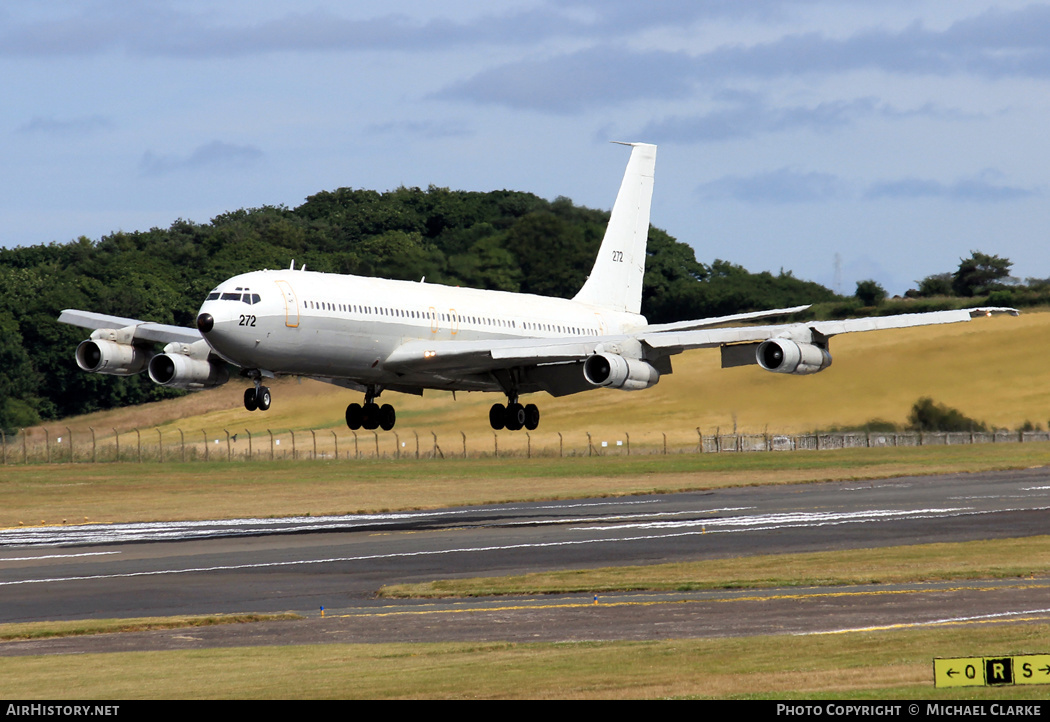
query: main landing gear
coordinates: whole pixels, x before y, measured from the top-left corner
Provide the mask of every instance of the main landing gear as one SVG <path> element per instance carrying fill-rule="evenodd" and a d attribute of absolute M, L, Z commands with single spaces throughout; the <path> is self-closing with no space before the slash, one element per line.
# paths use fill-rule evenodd
<path fill-rule="evenodd" d="M 507 429 L 513 431 L 522 429 L 535 430 L 538 426 L 540 414 L 538 407 L 534 404 L 520 405 L 515 397 L 508 397 L 508 405 L 496 403 L 490 408 L 489 417 L 491 427 L 495 430 Z"/>
<path fill-rule="evenodd" d="M 378 428 L 388 431 L 394 427 L 396 420 L 395 408 L 389 404 L 377 405 L 373 399 L 380 394 L 373 388 L 370 388 L 365 397 L 365 404 L 352 403 L 347 407 L 345 416 L 348 427 L 355 431 L 359 429 L 374 430 Z"/>

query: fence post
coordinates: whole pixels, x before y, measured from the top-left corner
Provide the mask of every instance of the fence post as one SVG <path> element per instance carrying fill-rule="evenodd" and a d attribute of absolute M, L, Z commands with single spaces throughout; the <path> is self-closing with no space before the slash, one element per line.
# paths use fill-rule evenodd
<path fill-rule="evenodd" d="M 271 429 L 267 429 L 270 439 L 270 460 L 274 462 L 274 444 L 273 433 Z"/>
<path fill-rule="evenodd" d="M 205 461 L 207 462 L 210 460 L 210 456 L 208 440 L 206 431 L 202 428 L 202 433 L 204 440 Z"/>
<path fill-rule="evenodd" d="M 137 427 L 135 430 L 137 437 L 137 453 L 138 463 L 141 463 L 142 459 L 141 454 L 141 436 L 140 431 Z"/>
<path fill-rule="evenodd" d="M 49 465 L 51 462 L 51 456 L 49 440 L 49 432 L 46 427 L 42 427 L 44 431 L 45 435 L 45 440 L 46 460 Z"/>
<path fill-rule="evenodd" d="M 527 443 L 527 458 L 531 459 L 531 436 L 528 431 L 526 431 Z"/>
<path fill-rule="evenodd" d="M 629 433 L 625 432 L 626 443 L 627 449 L 627 456 L 630 456 L 630 440 Z"/>
<path fill-rule="evenodd" d="M 331 432 L 333 436 L 334 444 L 334 450 L 335 458 L 338 462 L 339 457 L 338 448 L 338 439 L 335 431 L 333 429 Z"/>
<path fill-rule="evenodd" d="M 75 463 L 74 454 L 74 450 L 72 434 L 70 427 L 67 426 L 66 428 L 69 439 L 70 453 L 70 463 Z"/>
<path fill-rule="evenodd" d="M 6 433 L 0 428 L 0 438 L 2 438 L 3 456 L 3 465 L 7 465 L 7 452 Z"/>
<path fill-rule="evenodd" d="M 354 438 L 355 456 L 355 460 L 359 460 L 360 456 L 358 444 L 358 437 L 356 431 L 350 430 Z"/>
<path fill-rule="evenodd" d="M 443 453 L 438 444 L 437 439 L 436 433 L 432 431 L 432 435 L 434 439 L 434 446 L 435 458 L 438 454 L 443 460 L 444 458 Z"/>
<path fill-rule="evenodd" d="M 232 451 L 229 431 L 224 428 L 224 431 L 226 435 L 227 446 L 228 456 L 227 460 L 228 462 L 232 460 Z"/>
<path fill-rule="evenodd" d="M 154 427 L 158 434 L 158 462 L 163 463 L 163 457 L 162 436 L 159 427 Z"/>
<path fill-rule="evenodd" d="M 375 440 L 376 458 L 379 459 L 380 457 L 380 452 L 379 448 L 378 435 L 377 431 L 373 431 L 374 436 Z"/>
<path fill-rule="evenodd" d="M 114 432 L 115 437 L 116 457 L 116 461 L 119 462 L 121 461 L 119 442 L 119 434 L 114 426 L 112 429 Z"/>
<path fill-rule="evenodd" d="M 253 460 L 252 435 L 250 431 L 246 427 L 245 431 L 248 436 L 249 445 L 248 454 L 248 459 L 249 461 Z"/>
<path fill-rule="evenodd" d="M 417 431 L 413 430 L 415 441 L 415 458 L 418 459 L 420 458 L 420 454 L 419 437 Z"/>
<path fill-rule="evenodd" d="M 591 436 L 590 432 L 585 432 L 588 438 L 588 454 L 589 458 L 592 454 L 592 451 L 593 447 L 591 441 Z"/>
<path fill-rule="evenodd" d="M 92 441 L 92 463 L 96 463 L 96 441 L 95 432 L 93 427 L 88 427 L 91 433 Z"/>
<path fill-rule="evenodd" d="M 293 461 L 297 461 L 297 451 L 295 435 L 294 430 L 289 430 L 292 438 L 293 456 Z"/>
<path fill-rule="evenodd" d="M 461 431 L 463 451 L 463 458 L 466 459 L 467 457 L 467 448 L 466 437 L 465 432 Z"/>
<path fill-rule="evenodd" d="M 181 449 L 180 456 L 181 462 L 185 463 L 185 445 L 184 434 L 180 427 L 178 430 L 180 434 L 180 441 Z"/>
<path fill-rule="evenodd" d="M 498 458 L 499 454 L 498 453 L 498 437 L 495 431 L 493 432 L 494 440 L 494 457 Z"/>
<path fill-rule="evenodd" d="M 312 459 L 317 460 L 317 454 L 316 437 L 315 430 L 311 429 L 310 432 L 312 436 L 313 442 L 313 450 Z"/>
<path fill-rule="evenodd" d="M 663 454 L 666 455 L 667 453 L 667 448 L 666 433 L 662 433 L 663 439 Z"/>
<path fill-rule="evenodd" d="M 563 457 L 563 440 L 562 433 L 558 431 L 559 441 L 559 458 Z"/>
<path fill-rule="evenodd" d="M 400 460 L 400 448 L 401 448 L 399 436 L 396 431 L 392 431 L 395 437 L 395 458 Z"/>
<path fill-rule="evenodd" d="M 28 463 L 27 458 L 27 445 L 25 429 L 21 427 L 20 432 L 22 436 L 23 458 L 23 463 L 26 464 Z"/>

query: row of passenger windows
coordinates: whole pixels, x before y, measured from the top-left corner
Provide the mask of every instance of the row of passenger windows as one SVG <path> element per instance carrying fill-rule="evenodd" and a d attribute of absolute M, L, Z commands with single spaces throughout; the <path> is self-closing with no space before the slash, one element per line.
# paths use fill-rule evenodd
<path fill-rule="evenodd" d="M 432 310 L 422 311 L 382 307 L 365 306 L 353 304 L 340 304 L 324 301 L 306 300 L 305 304 L 308 309 L 391 317 L 435 320 L 435 314 L 440 322 L 500 328 L 508 328 L 582 335 L 599 335 L 595 329 L 563 325 L 511 320 L 472 316 L 453 313 L 438 313 Z"/>

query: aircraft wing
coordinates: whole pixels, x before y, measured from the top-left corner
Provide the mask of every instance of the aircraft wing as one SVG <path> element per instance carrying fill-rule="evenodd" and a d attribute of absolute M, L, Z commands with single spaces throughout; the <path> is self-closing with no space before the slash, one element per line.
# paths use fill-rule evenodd
<path fill-rule="evenodd" d="M 646 326 L 641 330 L 647 333 L 654 332 L 691 330 L 714 327 L 723 324 L 791 314 L 803 311 L 811 307 L 810 305 L 801 305 L 794 307 L 753 312 L 747 312 L 703 319 L 661 324 L 653 324 Z"/>
<path fill-rule="evenodd" d="M 202 334 L 196 329 L 156 323 L 73 309 L 62 310 L 58 320 L 62 323 L 95 330 L 100 329 L 133 329 L 133 340 L 163 343 L 175 342 L 189 344 L 202 340 Z"/>
<path fill-rule="evenodd" d="M 593 354 L 599 345 L 631 338 L 626 336 L 604 336 L 600 337 L 537 338 L 472 341 L 414 341 L 403 344 L 392 352 L 383 363 L 383 368 L 399 373 L 423 371 L 427 372 L 460 371 L 473 372 L 533 365 L 579 361 Z"/>
<path fill-rule="evenodd" d="M 1015 316 L 1019 314 L 1015 309 L 999 307 L 977 308 L 841 320 L 818 321 L 790 324 L 742 327 L 693 331 L 642 333 L 639 338 L 652 348 L 675 354 L 688 349 L 713 347 L 727 344 L 762 341 L 774 338 L 784 338 L 806 342 L 848 333 L 964 322 L 979 317 L 1006 313 Z"/>
<path fill-rule="evenodd" d="M 829 321 L 703 329 L 682 321 L 682 330 L 659 330 L 661 326 L 646 327 L 637 333 L 611 336 L 519 339 L 471 341 L 412 341 L 399 346 L 382 364 L 385 369 L 400 373 L 480 372 L 526 366 L 579 362 L 596 353 L 611 353 L 652 360 L 693 349 L 759 342 L 775 338 L 783 338 L 805 343 L 822 342 L 833 336 L 848 333 L 963 322 L 977 317 L 1005 313 L 1018 316 L 1016 309 L 996 307 L 978 308 Z M 779 313 L 792 311 L 784 308 Z"/>

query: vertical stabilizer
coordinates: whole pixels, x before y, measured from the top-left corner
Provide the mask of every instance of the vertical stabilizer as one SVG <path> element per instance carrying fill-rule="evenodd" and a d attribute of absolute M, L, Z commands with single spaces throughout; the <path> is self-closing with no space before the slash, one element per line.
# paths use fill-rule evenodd
<path fill-rule="evenodd" d="M 610 220 L 596 260 L 588 279 L 573 300 L 622 312 L 640 313 L 642 289 L 656 154 L 656 145 L 631 143 L 632 151 L 623 180 L 612 211 Z"/>

